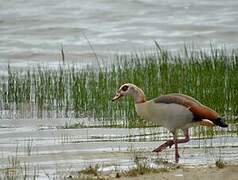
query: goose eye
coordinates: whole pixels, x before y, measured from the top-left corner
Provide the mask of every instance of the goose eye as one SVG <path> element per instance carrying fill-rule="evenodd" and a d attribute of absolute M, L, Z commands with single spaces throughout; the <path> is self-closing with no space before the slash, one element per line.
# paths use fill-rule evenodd
<path fill-rule="evenodd" d="M 122 88 L 122 91 L 127 91 L 129 87 L 128 85 L 124 85 Z"/>

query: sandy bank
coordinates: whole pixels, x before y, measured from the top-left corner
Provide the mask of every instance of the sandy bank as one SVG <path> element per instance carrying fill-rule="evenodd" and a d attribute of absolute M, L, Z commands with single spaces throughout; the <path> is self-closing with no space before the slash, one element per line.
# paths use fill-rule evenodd
<path fill-rule="evenodd" d="M 167 172 L 162 173 L 148 174 L 143 175 L 134 177 L 124 177 L 118 178 L 121 180 L 127 180 L 125 179 L 134 180 L 154 180 L 158 179 L 163 180 L 205 180 L 203 179 L 210 180 L 237 180 L 238 178 L 238 165 L 230 165 L 220 169 L 216 167 L 182 167 L 178 169 Z"/>

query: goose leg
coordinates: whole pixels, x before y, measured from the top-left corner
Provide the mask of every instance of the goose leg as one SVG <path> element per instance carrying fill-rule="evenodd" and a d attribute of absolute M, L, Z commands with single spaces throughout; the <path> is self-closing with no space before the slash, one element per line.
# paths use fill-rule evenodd
<path fill-rule="evenodd" d="M 170 147 L 171 148 L 174 143 L 174 141 L 172 140 L 168 140 L 168 141 L 161 145 L 155 149 L 154 148 L 153 152 L 157 152 L 157 153 L 161 152 L 168 147 Z"/>
<path fill-rule="evenodd" d="M 175 162 L 178 163 L 179 159 L 180 155 L 179 157 L 178 148 L 178 143 L 179 139 L 178 141 L 177 136 L 175 132 L 173 135 L 175 147 Z"/>
<path fill-rule="evenodd" d="M 188 129 L 185 129 L 184 131 L 185 139 L 182 139 L 178 140 L 175 132 L 173 135 L 174 137 L 175 151 L 175 162 L 178 163 L 179 161 L 179 156 L 180 158 L 178 151 L 178 144 L 180 143 L 184 143 L 188 142 L 190 138 L 189 137 Z"/>
<path fill-rule="evenodd" d="M 185 143 L 189 141 L 190 139 L 188 129 L 184 129 L 183 131 L 185 136 L 185 139 L 182 139 L 176 141 L 179 143 Z"/>
<path fill-rule="evenodd" d="M 178 148 L 178 144 L 181 143 L 185 143 L 189 141 L 190 140 L 189 136 L 188 129 L 184 129 L 183 132 L 184 130 L 185 139 L 179 139 L 178 141 L 176 134 L 177 133 L 173 133 L 174 140 L 173 138 L 173 140 L 169 140 L 154 150 L 153 151 L 153 152 L 157 152 L 158 153 L 162 151 L 168 147 L 172 147 L 173 144 L 175 144 L 175 158 L 176 162 L 178 161 L 179 157 Z"/>

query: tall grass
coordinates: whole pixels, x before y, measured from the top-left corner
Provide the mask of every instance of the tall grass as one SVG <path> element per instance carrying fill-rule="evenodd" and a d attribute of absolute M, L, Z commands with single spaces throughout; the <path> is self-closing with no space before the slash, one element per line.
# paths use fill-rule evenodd
<path fill-rule="evenodd" d="M 13 111 L 20 111 L 30 104 L 30 112 L 37 110 L 37 117 L 42 117 L 47 116 L 47 112 L 55 112 L 56 115 L 67 117 L 91 117 L 96 120 L 100 120 L 104 125 L 130 127 L 146 126 L 142 120 L 137 117 L 134 110 L 134 106 L 132 98 L 128 97 L 127 100 L 123 100 L 119 103 L 112 103 L 111 99 L 117 89 L 122 83 L 129 82 L 136 84 L 144 90 L 149 99 L 159 95 L 174 92 L 178 92 L 190 95 L 219 112 L 223 116 L 230 120 L 236 118 L 238 113 L 238 51 L 234 50 L 228 52 L 223 49 L 217 49 L 211 48 L 210 52 L 202 51 L 189 50 L 185 47 L 184 51 L 174 54 L 162 49 L 157 45 L 156 52 L 126 55 L 118 56 L 112 65 L 97 70 L 89 68 L 78 70 L 75 66 L 65 65 L 56 70 L 49 69 L 45 67 L 39 67 L 34 70 L 27 70 L 24 72 L 13 71 L 9 64 L 8 71 L 8 78 L 6 82 L 1 82 L 0 89 L 1 109 Z"/>

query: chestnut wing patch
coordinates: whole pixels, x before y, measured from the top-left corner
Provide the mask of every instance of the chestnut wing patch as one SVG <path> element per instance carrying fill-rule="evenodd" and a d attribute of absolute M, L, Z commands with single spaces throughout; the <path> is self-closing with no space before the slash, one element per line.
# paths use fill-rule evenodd
<path fill-rule="evenodd" d="M 194 117 L 194 120 L 199 120 L 206 119 L 215 120 L 219 117 L 218 113 L 208 107 L 203 105 L 199 102 L 193 98 L 189 96 L 181 94 L 173 93 L 174 94 L 163 95 L 155 99 L 154 100 L 155 103 L 178 104 L 184 106 L 193 113 Z"/>

